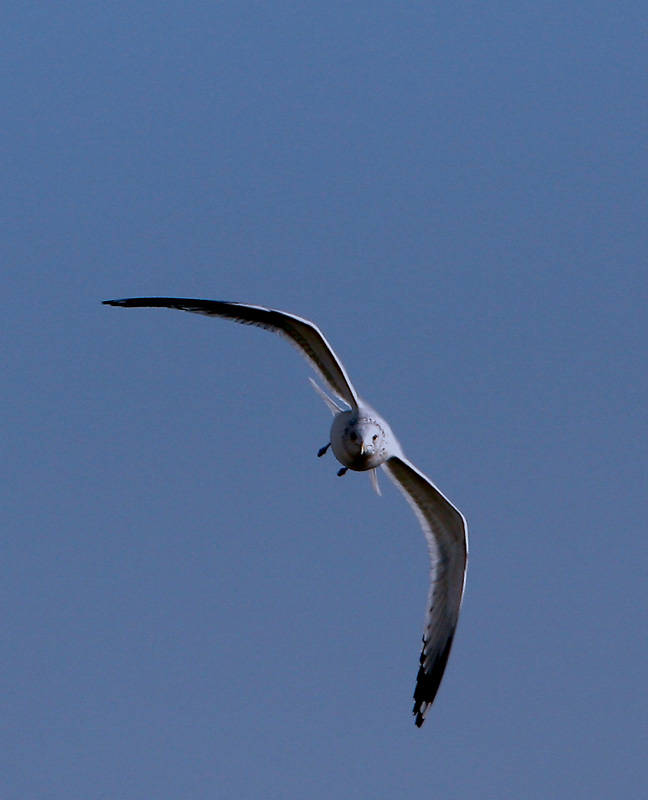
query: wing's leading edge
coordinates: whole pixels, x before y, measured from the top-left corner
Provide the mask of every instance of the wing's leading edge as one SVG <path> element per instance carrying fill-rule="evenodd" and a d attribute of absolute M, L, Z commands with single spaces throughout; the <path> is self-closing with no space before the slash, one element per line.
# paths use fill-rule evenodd
<path fill-rule="evenodd" d="M 126 307 L 164 307 L 231 320 L 243 324 L 253 325 L 281 335 L 297 348 L 308 361 L 329 389 L 355 410 L 358 406 L 358 397 L 343 366 L 325 337 L 314 323 L 292 314 L 260 306 L 230 302 L 195 299 L 156 297 L 132 298 L 102 301 L 108 305 Z"/>

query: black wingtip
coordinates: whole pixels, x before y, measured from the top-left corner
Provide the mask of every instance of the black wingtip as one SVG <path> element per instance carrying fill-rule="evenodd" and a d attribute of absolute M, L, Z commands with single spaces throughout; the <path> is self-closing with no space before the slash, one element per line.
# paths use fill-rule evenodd
<path fill-rule="evenodd" d="M 133 308 L 156 307 L 172 308 L 182 310 L 194 310 L 194 307 L 203 308 L 209 308 L 223 305 L 224 304 L 216 301 L 201 300 L 188 298 L 166 297 L 136 297 L 129 298 L 105 300 L 101 302 L 107 305 Z"/>
<path fill-rule="evenodd" d="M 102 301 L 102 304 L 113 306 L 126 307 L 176 307 L 180 303 L 192 301 L 184 301 L 180 298 L 152 297 L 137 297 L 135 298 L 127 298 L 106 300 Z"/>
<path fill-rule="evenodd" d="M 425 639 L 423 640 L 424 646 L 420 658 L 420 667 L 418 672 L 414 694 L 414 704 L 413 713 L 416 717 L 415 722 L 417 727 L 421 727 L 428 711 L 435 699 L 446 667 L 454 636 L 454 630 L 445 643 L 442 650 L 437 654 L 432 664 L 426 666 Z"/>
<path fill-rule="evenodd" d="M 419 729 L 423 725 L 427 713 L 434 700 L 422 700 L 417 697 L 416 691 L 414 697 L 415 701 L 412 713 L 415 715 L 415 724 Z M 417 692 L 419 688 L 419 685 L 417 685 Z"/>

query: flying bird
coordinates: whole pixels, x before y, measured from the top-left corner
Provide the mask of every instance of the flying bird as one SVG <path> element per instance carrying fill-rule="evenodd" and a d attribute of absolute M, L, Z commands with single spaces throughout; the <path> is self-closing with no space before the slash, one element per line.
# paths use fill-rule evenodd
<path fill-rule="evenodd" d="M 342 476 L 348 471 L 368 471 L 375 490 L 380 494 L 376 473 L 380 465 L 404 495 L 418 519 L 426 538 L 431 564 L 429 592 L 426 617 L 414 697 L 415 724 L 420 727 L 436 695 L 446 666 L 458 620 L 464 590 L 468 550 L 466 519 L 428 478 L 407 459 L 386 421 L 356 393 L 343 365 L 318 327 L 310 321 L 293 314 L 265 307 L 240 303 L 193 299 L 149 297 L 108 300 L 104 304 L 125 307 L 165 307 L 229 320 L 262 328 L 278 334 L 295 346 L 307 360 L 335 399 L 329 396 L 311 379 L 314 386 L 333 414 L 329 443 L 319 450 L 318 456 L 323 456 L 330 448 L 341 466 L 337 474 Z"/>

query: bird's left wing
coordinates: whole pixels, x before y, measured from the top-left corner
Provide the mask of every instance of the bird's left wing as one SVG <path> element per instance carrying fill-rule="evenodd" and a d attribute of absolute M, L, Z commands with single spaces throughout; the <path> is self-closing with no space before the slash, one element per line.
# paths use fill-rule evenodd
<path fill-rule="evenodd" d="M 383 465 L 389 475 L 403 493 L 418 518 L 426 537 L 431 563 L 431 580 L 423 644 L 414 697 L 415 702 L 413 711 L 416 716 L 416 726 L 421 726 L 425 716 L 437 693 L 449 655 L 458 619 L 464 588 L 468 551 L 467 528 L 465 518 L 443 495 L 428 478 L 403 457 L 393 455 Z"/>
<path fill-rule="evenodd" d="M 151 297 L 149 298 L 132 298 L 103 301 L 104 304 L 126 307 L 163 307 L 227 319 L 244 324 L 257 326 L 281 335 L 297 348 L 308 361 L 330 390 L 354 409 L 358 408 L 358 397 L 347 375 L 346 371 L 328 342 L 317 326 L 310 321 L 292 314 L 264 307 L 232 302 L 178 298 Z"/>

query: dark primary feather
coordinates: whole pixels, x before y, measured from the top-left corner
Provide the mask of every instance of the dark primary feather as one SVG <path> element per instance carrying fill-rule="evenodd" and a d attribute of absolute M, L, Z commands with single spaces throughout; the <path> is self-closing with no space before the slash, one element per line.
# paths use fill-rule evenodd
<path fill-rule="evenodd" d="M 317 326 L 310 321 L 288 313 L 268 308 L 232 302 L 182 298 L 149 297 L 102 301 L 107 305 L 125 307 L 163 307 L 228 319 L 242 324 L 253 325 L 281 335 L 300 350 L 331 391 L 346 402 L 353 408 L 357 408 L 358 398 L 344 368 L 337 358 L 332 348 Z"/>

